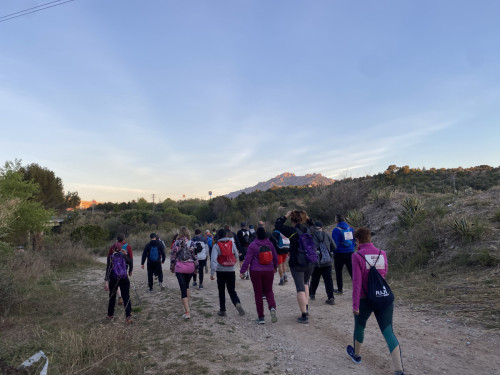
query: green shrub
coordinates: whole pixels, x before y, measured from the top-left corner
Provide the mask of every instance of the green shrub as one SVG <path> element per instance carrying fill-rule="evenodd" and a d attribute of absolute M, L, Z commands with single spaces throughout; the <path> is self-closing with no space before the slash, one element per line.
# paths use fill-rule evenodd
<path fill-rule="evenodd" d="M 103 244 L 108 240 L 109 236 L 109 232 L 98 225 L 94 224 L 86 224 L 88 225 L 81 226 L 73 230 L 70 234 L 70 238 L 73 243 L 82 242 L 87 246 L 92 247 L 97 247 Z"/>
<path fill-rule="evenodd" d="M 464 240 L 468 241 L 472 241 L 481 239 L 487 230 L 487 226 L 481 222 L 477 219 L 471 220 L 465 217 L 455 218 L 450 225 L 451 229 Z"/>
<path fill-rule="evenodd" d="M 417 223 L 421 221 L 424 218 L 425 212 L 423 201 L 418 197 L 411 196 L 404 199 L 402 203 L 403 208 L 399 216 L 400 221 L 404 227 L 413 227 Z"/>
<path fill-rule="evenodd" d="M 500 222 L 500 210 L 499 210 L 495 212 L 493 219 L 493 221 L 498 222 Z"/>
<path fill-rule="evenodd" d="M 394 190 L 391 188 L 375 188 L 377 189 L 372 189 L 369 193 L 368 198 L 369 202 L 374 203 L 391 199 L 394 194 Z"/>
<path fill-rule="evenodd" d="M 360 227 L 363 225 L 364 217 L 364 213 L 359 210 L 355 209 L 353 210 L 349 210 L 347 213 L 346 220 L 350 226 L 354 227 Z"/>

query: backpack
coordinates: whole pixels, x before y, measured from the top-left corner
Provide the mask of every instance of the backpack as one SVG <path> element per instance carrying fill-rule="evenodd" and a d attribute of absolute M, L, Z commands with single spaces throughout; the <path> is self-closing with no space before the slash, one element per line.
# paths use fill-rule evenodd
<path fill-rule="evenodd" d="M 233 246 L 233 242 L 230 240 L 226 241 L 218 241 L 217 244 L 218 245 L 220 250 L 220 254 L 217 258 L 217 262 L 222 266 L 228 267 L 233 266 L 236 264 L 236 259 L 232 250 Z"/>
<path fill-rule="evenodd" d="M 122 279 L 127 278 L 127 266 L 126 262 L 125 257 L 122 253 L 118 251 L 119 252 L 114 252 L 111 256 L 112 268 L 112 272 L 114 276 L 114 278 L 118 279 Z"/>
<path fill-rule="evenodd" d="M 319 247 L 318 245 L 317 250 L 319 261 L 319 265 L 323 264 L 327 264 L 332 262 L 332 258 L 330 254 L 330 250 L 325 240 L 326 239 L 326 235 L 323 236 L 323 240 L 319 239 L 317 233 L 314 234 L 319 243 Z"/>
<path fill-rule="evenodd" d="M 312 263 L 314 264 L 318 263 L 318 256 L 316 251 L 316 247 L 312 235 L 307 231 L 303 232 L 298 228 L 296 228 L 296 233 L 298 234 L 299 238 L 298 256 L 297 257 L 299 265 L 303 267 L 308 265 Z"/>
<path fill-rule="evenodd" d="M 276 250 L 279 255 L 287 254 L 289 252 L 290 244 L 290 240 L 279 231 L 278 230 L 274 230 L 271 234 L 270 239 L 275 247 Z"/>
<path fill-rule="evenodd" d="M 213 238 L 213 237 L 214 236 L 211 235 L 207 236 L 207 245 L 211 248 L 212 248 Z"/>
<path fill-rule="evenodd" d="M 338 227 L 341 233 L 342 237 L 340 244 L 343 248 L 349 248 L 353 246 L 353 233 L 351 229 L 351 228 L 344 229 L 339 227 Z"/>
<path fill-rule="evenodd" d="M 264 245 L 260 246 L 258 256 L 259 264 L 263 265 L 267 265 L 271 264 L 273 260 L 273 256 L 271 250 L 268 246 Z"/>
<path fill-rule="evenodd" d="M 188 243 L 184 238 L 183 240 L 179 241 L 178 246 L 179 248 L 176 259 L 182 262 L 186 262 L 192 260 L 191 252 L 189 248 Z"/>
<path fill-rule="evenodd" d="M 150 249 L 149 253 L 148 258 L 150 262 L 157 262 L 159 259 L 159 250 L 157 246 L 151 246 Z"/>
<path fill-rule="evenodd" d="M 394 295 L 392 291 L 384 278 L 380 274 L 376 268 L 377 263 L 382 252 L 380 251 L 373 265 L 368 262 L 365 257 L 356 252 L 359 256 L 363 258 L 370 268 L 368 278 L 368 291 L 364 290 L 368 301 L 371 307 L 375 311 L 379 311 L 391 305 L 394 301 Z"/>
<path fill-rule="evenodd" d="M 243 232 L 242 230 L 242 240 L 243 240 L 241 245 L 247 247 L 250 243 L 250 234 L 248 230 L 244 230 Z"/>
<path fill-rule="evenodd" d="M 195 244 L 195 253 L 197 254 L 201 253 L 204 249 L 204 243 L 201 241 L 196 241 Z"/>

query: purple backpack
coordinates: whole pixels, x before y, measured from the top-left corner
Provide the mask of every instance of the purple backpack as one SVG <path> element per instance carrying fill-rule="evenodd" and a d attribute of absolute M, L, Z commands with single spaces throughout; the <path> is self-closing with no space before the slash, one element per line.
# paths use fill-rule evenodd
<path fill-rule="evenodd" d="M 128 277 L 127 272 L 127 266 L 126 261 L 124 255 L 120 252 L 115 252 L 111 255 L 112 269 L 112 273 L 115 279 L 123 279 Z"/>
<path fill-rule="evenodd" d="M 316 247 L 312 235 L 308 232 L 303 232 L 298 228 L 296 228 L 296 231 L 299 236 L 298 260 L 299 266 L 306 266 L 312 263 L 317 265 L 318 261 L 318 256 L 316 251 Z"/>

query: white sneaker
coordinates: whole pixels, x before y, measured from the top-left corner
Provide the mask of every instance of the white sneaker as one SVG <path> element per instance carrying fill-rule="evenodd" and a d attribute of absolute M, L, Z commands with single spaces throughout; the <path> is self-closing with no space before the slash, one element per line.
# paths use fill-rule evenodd
<path fill-rule="evenodd" d="M 185 320 L 190 319 L 190 313 L 189 312 L 182 315 L 182 316 Z"/>

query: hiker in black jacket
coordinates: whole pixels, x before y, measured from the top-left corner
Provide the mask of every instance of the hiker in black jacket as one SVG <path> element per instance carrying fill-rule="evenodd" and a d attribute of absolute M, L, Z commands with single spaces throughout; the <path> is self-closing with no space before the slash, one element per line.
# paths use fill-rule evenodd
<path fill-rule="evenodd" d="M 163 242 L 157 239 L 158 237 L 155 233 L 151 233 L 150 236 L 151 240 L 145 247 L 142 256 L 141 264 L 141 268 L 144 269 L 144 264 L 147 258 L 148 285 L 150 293 L 154 292 L 153 291 L 153 275 L 156 275 L 158 277 L 159 285 L 162 291 L 164 289 L 163 282 L 163 278 L 162 265 L 165 261 L 166 256 L 165 253 L 165 247 L 163 244 Z"/>

